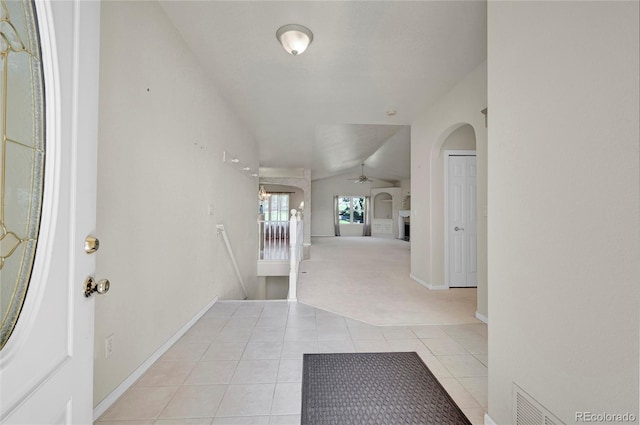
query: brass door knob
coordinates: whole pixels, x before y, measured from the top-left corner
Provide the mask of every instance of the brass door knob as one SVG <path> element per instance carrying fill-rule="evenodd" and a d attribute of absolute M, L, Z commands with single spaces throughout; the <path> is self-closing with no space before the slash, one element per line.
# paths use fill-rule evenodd
<path fill-rule="evenodd" d="M 104 294 L 109 291 L 110 287 L 110 281 L 107 279 L 102 279 L 96 282 L 93 277 L 89 276 L 85 281 L 84 288 L 84 293 L 85 297 L 90 297 L 95 291 L 99 294 Z"/>

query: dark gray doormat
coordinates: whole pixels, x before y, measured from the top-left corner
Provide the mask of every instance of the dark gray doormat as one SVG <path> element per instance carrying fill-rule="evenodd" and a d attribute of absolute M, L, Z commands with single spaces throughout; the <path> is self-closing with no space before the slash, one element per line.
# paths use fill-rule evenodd
<path fill-rule="evenodd" d="M 466 417 L 415 352 L 386 353 L 304 354 L 303 369 L 301 425 L 449 425 L 471 424 Z"/>

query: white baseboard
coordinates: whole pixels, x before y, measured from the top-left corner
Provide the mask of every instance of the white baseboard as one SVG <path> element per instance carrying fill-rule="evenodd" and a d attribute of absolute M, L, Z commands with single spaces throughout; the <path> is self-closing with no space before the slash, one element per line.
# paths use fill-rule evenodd
<path fill-rule="evenodd" d="M 475 316 L 477 319 L 485 323 L 486 324 L 488 324 L 488 317 L 484 315 L 483 315 L 476 311 Z"/>
<path fill-rule="evenodd" d="M 219 300 L 216 295 L 212 300 L 181 328 L 161 346 L 135 370 L 117 387 L 94 408 L 93 413 L 93 420 L 94 422 L 112 406 L 147 370 L 177 341 Z"/>
<path fill-rule="evenodd" d="M 416 281 L 416 282 L 429 289 L 430 289 L 429 287 L 430 285 L 421 279 L 417 277 L 412 274 L 410 274 L 410 278 L 411 278 Z"/>
<path fill-rule="evenodd" d="M 485 413 L 484 418 L 484 424 L 487 425 L 497 425 L 497 423 L 487 414 L 489 413 Z"/>
<path fill-rule="evenodd" d="M 410 277 L 417 282 L 428 289 L 433 290 L 447 290 L 450 288 L 446 285 L 436 285 L 430 284 L 415 276 L 411 274 L 410 273 Z"/>

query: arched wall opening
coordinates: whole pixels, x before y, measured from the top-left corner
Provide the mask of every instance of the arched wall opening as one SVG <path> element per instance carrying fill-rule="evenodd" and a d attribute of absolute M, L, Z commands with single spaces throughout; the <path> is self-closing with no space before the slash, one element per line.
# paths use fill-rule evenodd
<path fill-rule="evenodd" d="M 487 241 L 486 237 L 487 219 L 487 141 L 488 135 L 483 110 L 487 109 L 487 62 L 480 65 L 411 124 L 411 160 L 412 164 L 411 211 L 411 277 L 418 282 L 430 289 L 444 289 L 444 255 L 442 251 L 443 239 L 438 233 L 442 234 L 443 222 L 442 203 L 436 204 L 437 192 L 443 190 L 443 172 L 440 155 L 442 146 L 450 135 L 459 128 L 467 124 L 471 126 L 475 134 L 477 170 L 478 262 L 478 281 L 476 318 L 487 322 Z"/>
<path fill-rule="evenodd" d="M 385 219 L 391 219 L 393 210 L 392 205 L 392 197 L 390 193 L 386 192 L 381 192 L 375 196 L 373 201 L 374 207 L 374 213 L 373 218 L 378 219 L 378 218 Z"/>
<path fill-rule="evenodd" d="M 476 136 L 473 127 L 469 124 L 462 124 L 450 133 L 444 140 L 439 150 L 437 162 L 438 166 L 434 171 L 440 175 L 442 183 L 439 188 L 441 190 L 434 190 L 434 207 L 439 209 L 438 213 L 435 217 L 442 217 L 442 221 L 441 226 L 435 228 L 433 235 L 438 241 L 439 247 L 436 246 L 434 252 L 442 254 L 443 258 L 436 258 L 433 260 L 442 265 L 443 281 L 445 286 L 452 285 L 447 276 L 448 261 L 454 261 L 447 256 L 448 245 L 447 242 L 447 199 L 447 163 L 449 156 L 445 153 L 448 151 L 464 151 L 469 152 L 471 151 L 476 152 Z M 467 258 L 473 264 L 477 264 L 477 255 L 475 259 Z M 475 213 L 478 210 L 475 204 L 472 209 Z M 477 248 L 468 252 L 477 253 Z M 477 224 L 476 215 L 472 220 Z"/>
<path fill-rule="evenodd" d="M 431 177 L 430 182 L 432 207 L 431 212 L 431 233 L 430 246 L 432 270 L 431 281 L 438 286 L 446 286 L 445 277 L 445 158 L 444 151 L 449 150 L 476 150 L 476 135 L 473 126 L 467 123 L 461 122 L 448 127 L 439 137 L 431 152 Z"/>

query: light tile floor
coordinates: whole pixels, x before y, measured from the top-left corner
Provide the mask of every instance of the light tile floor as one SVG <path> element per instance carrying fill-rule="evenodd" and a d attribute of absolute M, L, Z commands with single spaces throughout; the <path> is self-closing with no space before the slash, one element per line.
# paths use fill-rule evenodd
<path fill-rule="evenodd" d="M 483 324 L 404 326 L 373 326 L 300 303 L 288 303 L 284 301 L 219 301 L 95 423 L 101 425 L 273 425 L 300 424 L 302 366 L 302 353 L 341 352 L 416 351 L 473 424 L 482 424 L 487 401 L 487 327 Z"/>

